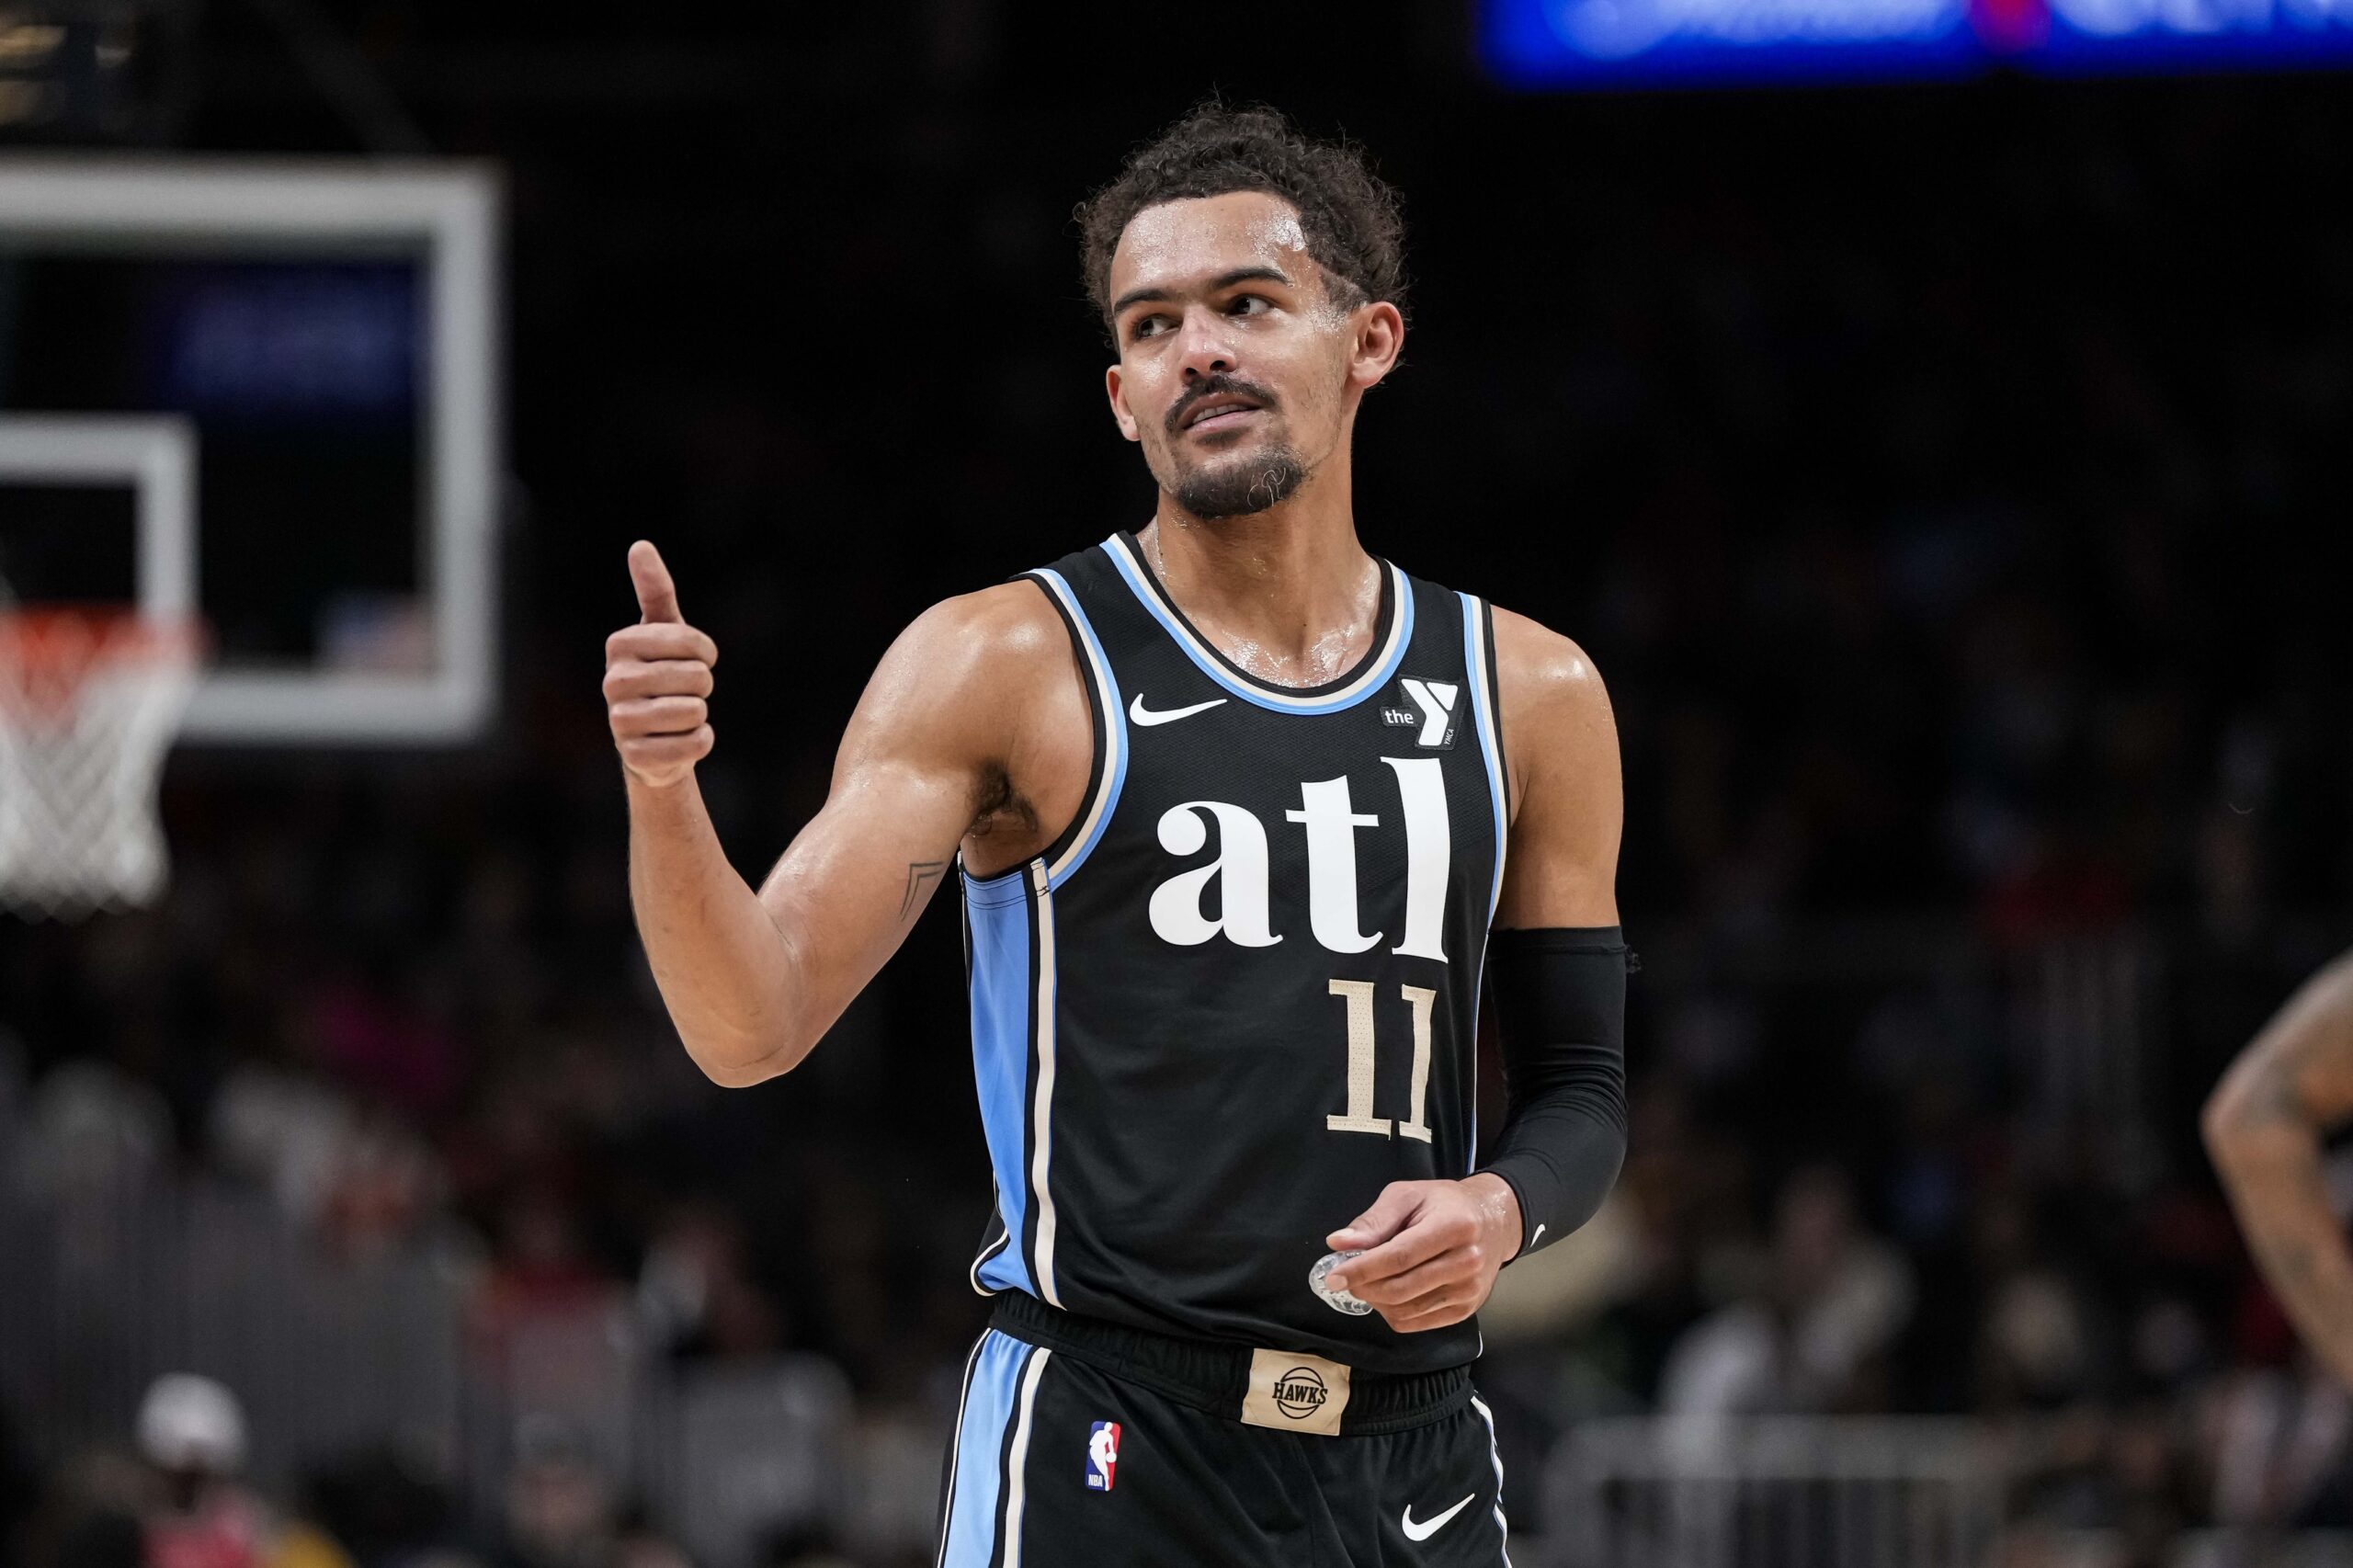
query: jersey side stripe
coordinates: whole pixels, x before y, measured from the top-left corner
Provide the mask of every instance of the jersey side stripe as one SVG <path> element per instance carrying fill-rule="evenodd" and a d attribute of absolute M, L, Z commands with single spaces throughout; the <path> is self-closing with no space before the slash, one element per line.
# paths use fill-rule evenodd
<path fill-rule="evenodd" d="M 1082 864 L 1101 836 L 1120 795 L 1126 775 L 1128 748 L 1126 719 L 1117 681 L 1097 633 L 1066 580 L 1056 571 L 1042 568 L 1035 574 L 1058 598 L 1071 625 L 1079 632 L 1094 688 L 1090 693 L 1103 723 L 1106 750 L 1101 784 L 1083 814 L 1069 845 L 1049 869 L 1050 885 L 1059 887 Z"/>
<path fill-rule="evenodd" d="M 1408 579 L 1393 563 L 1386 563 L 1394 607 L 1388 641 L 1381 653 L 1358 678 L 1339 691 L 1313 698 L 1294 698 L 1261 689 L 1233 678 L 1184 623 L 1172 613 L 1123 540 L 1115 534 L 1104 541 L 1103 549 L 1132 593 L 1202 672 L 1232 694 L 1256 706 L 1278 712 L 1313 714 L 1350 708 L 1381 687 L 1392 676 L 1413 638 L 1414 596 Z"/>
<path fill-rule="evenodd" d="M 1488 608 L 1474 597 L 1462 593 L 1465 654 L 1483 757 L 1489 784 L 1495 828 L 1494 871 L 1490 903 L 1490 922 L 1499 903 L 1506 849 L 1506 790 L 1498 721 L 1490 699 L 1492 690 L 1486 625 Z"/>
<path fill-rule="evenodd" d="M 1031 1272 L 1042 1299 L 1057 1308 L 1063 1305 L 1055 1281 L 1053 1263 L 1056 1236 L 1056 1214 L 1050 1186 L 1051 1142 L 1051 1107 L 1055 1073 L 1055 1026 L 1056 983 L 1053 897 L 1048 870 L 1042 860 L 1032 862 L 1037 945 L 1036 1049 L 1030 1180 L 1035 1209 L 1035 1232 Z"/>
<path fill-rule="evenodd" d="M 1478 1158 L 1477 1017 L 1483 999 L 1483 963 L 1503 879 L 1508 828 L 1499 727 L 1494 710 L 1488 631 L 1489 608 L 1472 596 L 1460 593 L 1463 615 L 1465 670 L 1472 691 L 1472 711 L 1490 796 L 1494 831 L 1494 862 L 1488 922 L 1479 934 L 1479 950 L 1472 967 L 1472 1048 L 1468 1100 L 1471 1125 L 1466 1175 L 1475 1171 Z"/>
<path fill-rule="evenodd" d="M 947 1526 L 938 1568 L 986 1568 L 994 1558 L 1006 1491 L 1004 1460 L 1016 1419 L 1022 1369 L 1030 1346 L 994 1330 L 984 1333 L 973 1369 L 955 1441 L 956 1471 L 952 1478 Z"/>
<path fill-rule="evenodd" d="M 1029 1190 L 1025 1159 L 1032 1028 L 1033 974 L 1029 913 L 1025 887 L 966 880 L 966 917 L 972 953 L 970 981 L 975 1083 L 1006 1244 L 994 1245 L 977 1260 L 972 1275 L 977 1290 L 1032 1289 L 1022 1248 L 1012 1242 L 1025 1234 Z"/>
<path fill-rule="evenodd" d="M 1049 1348 L 1037 1347 L 1029 1355 L 1020 1386 L 1017 1418 L 1006 1466 L 1006 1494 L 1002 1559 L 1003 1568 L 1020 1568 L 1022 1558 L 1022 1526 L 1026 1506 L 1026 1468 L 1037 1389 L 1052 1353 Z"/>
<path fill-rule="evenodd" d="M 1104 834 L 1124 782 L 1128 746 L 1119 688 L 1096 631 L 1062 573 L 1044 568 L 1031 575 L 1056 601 L 1088 669 L 1089 695 L 1104 734 L 1105 756 L 1092 797 L 1052 865 L 1037 859 L 989 879 L 965 878 L 967 945 L 972 974 L 976 1075 L 1005 1236 L 985 1245 L 971 1269 L 972 1283 L 984 1295 L 1006 1287 L 1026 1290 L 1058 1307 L 1063 1303 L 1052 1276 L 1057 1221 L 1049 1186 L 1054 1063 L 1055 972 L 1051 892 L 1074 872 Z"/>
<path fill-rule="evenodd" d="M 1493 1515 L 1502 1534 L 1502 1568 L 1511 1568 L 1508 1548 L 1508 1525 L 1502 1501 L 1504 1472 L 1491 1410 L 1474 1394 L 1470 1401 L 1489 1430 L 1491 1457 L 1497 1484 L 1497 1496 Z"/>
<path fill-rule="evenodd" d="M 985 1297 L 996 1294 L 996 1289 L 983 1282 L 981 1272 L 985 1265 L 1005 1251 L 1011 1242 L 1011 1233 L 1004 1227 L 1002 1200 L 998 1196 L 992 1181 L 992 1201 L 997 1216 L 997 1234 L 985 1242 L 968 1270 L 968 1278 L 975 1292 Z"/>
<path fill-rule="evenodd" d="M 963 1429 L 972 1392 L 975 1369 L 990 1334 L 985 1331 L 975 1342 L 967 1360 L 961 1385 L 959 1405 L 951 1433 L 951 1446 L 942 1483 L 941 1511 L 938 1543 L 935 1555 L 935 1568 L 945 1563 L 948 1542 L 954 1521 L 954 1495 L 962 1446 Z"/>

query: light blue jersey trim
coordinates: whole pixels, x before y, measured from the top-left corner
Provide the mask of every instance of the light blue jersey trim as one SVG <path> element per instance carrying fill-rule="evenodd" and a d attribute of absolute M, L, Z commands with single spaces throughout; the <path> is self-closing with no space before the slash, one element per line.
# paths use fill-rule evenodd
<path fill-rule="evenodd" d="M 1059 573 L 1046 568 L 1037 574 L 1051 587 L 1082 635 L 1097 689 L 1092 693 L 1103 720 L 1107 748 L 1103 769 L 1103 781 L 1082 821 L 1086 824 L 1048 871 L 1048 891 L 1060 888 L 1087 858 L 1109 824 L 1124 785 L 1129 753 L 1127 722 L 1115 676 L 1090 621 L 1069 585 Z"/>
<path fill-rule="evenodd" d="M 1034 858 L 992 878 L 962 880 L 971 938 L 971 985 L 976 1080 L 1006 1244 L 975 1262 L 971 1279 L 984 1294 L 1013 1287 L 1061 1305 L 1051 1273 L 1056 1218 L 1049 1187 L 1056 998 L 1052 892 L 1077 871 L 1105 833 L 1124 785 L 1130 746 L 1118 686 L 1097 633 L 1065 578 L 1046 568 L 1034 574 L 1075 626 L 1094 705 L 1101 716 L 1106 746 L 1098 783 L 1070 834 L 1068 844 L 1051 862 Z M 1025 1235 L 1031 1202 L 1038 1204 L 1034 1258 Z M 1038 1076 L 1033 1105 L 1029 1083 L 1033 1063 Z M 1031 950 L 1033 934 L 1037 948 L 1033 990 Z"/>
<path fill-rule="evenodd" d="M 1259 708 L 1286 714 L 1319 714 L 1348 710 L 1378 693 L 1393 676 L 1413 639 L 1415 604 L 1411 583 L 1394 564 L 1383 563 L 1391 578 L 1394 609 L 1389 640 L 1375 665 L 1350 681 L 1344 689 L 1320 698 L 1292 697 L 1269 691 L 1235 678 L 1169 609 L 1156 591 L 1143 580 L 1142 564 L 1133 559 L 1120 538 L 1114 534 L 1102 547 L 1133 594 L 1196 666 L 1226 691 Z"/>
<path fill-rule="evenodd" d="M 939 1536 L 935 1553 L 935 1568 L 945 1563 L 949 1540 L 956 1517 L 954 1487 L 958 1479 L 962 1457 L 962 1439 L 976 1369 L 983 1350 L 995 1331 L 983 1331 L 969 1354 L 960 1386 L 960 1399 L 951 1435 L 950 1451 L 947 1458 L 947 1470 L 949 1490 L 939 1525 Z"/>
<path fill-rule="evenodd" d="M 1484 628 L 1484 608 L 1479 600 L 1467 594 L 1460 594 L 1464 614 L 1465 666 L 1472 688 L 1473 712 L 1490 790 L 1495 835 L 1493 879 L 1490 903 L 1490 924 L 1499 903 L 1507 842 L 1506 799 L 1498 722 L 1489 701 L 1490 679 Z"/>
<path fill-rule="evenodd" d="M 1093 626 L 1065 578 L 1049 567 L 1034 574 L 1063 607 L 1080 633 L 1091 687 L 1089 695 L 1103 718 L 1106 748 L 1101 784 L 1083 808 L 1078 833 L 1048 869 L 1048 890 L 1058 889 L 1079 869 L 1107 830 L 1124 786 L 1130 748 L 1126 718 L 1117 680 Z M 1034 862 L 1025 861 L 987 879 L 965 877 L 968 902 L 1004 903 L 1019 899 L 1028 890 Z"/>
<path fill-rule="evenodd" d="M 972 946 L 970 983 L 975 1082 L 1001 1220 L 1007 1233 L 1006 1245 L 981 1262 L 972 1275 L 976 1285 L 987 1291 L 1004 1289 L 1033 1290 L 1021 1246 L 1029 1204 L 1024 1156 L 1029 1087 L 1031 983 L 1029 915 L 1017 883 L 1006 897 L 995 889 L 966 881 L 966 906 Z"/>
<path fill-rule="evenodd" d="M 1473 1040 L 1476 1037 L 1477 1006 L 1483 996 L 1483 963 L 1504 875 L 1508 827 L 1499 727 L 1489 700 L 1490 689 L 1485 627 L 1485 607 L 1472 595 L 1458 594 L 1463 611 L 1465 671 L 1472 693 L 1473 719 L 1489 790 L 1494 830 L 1493 872 L 1487 930 L 1482 931 L 1478 959 L 1473 970 Z M 1472 1051 L 1472 1077 L 1469 1100 L 1471 1110 L 1469 1172 L 1476 1169 L 1478 1142 L 1476 1049 Z"/>
<path fill-rule="evenodd" d="M 1006 1434 L 1016 1418 L 1022 1371 L 1032 1347 L 993 1330 L 984 1335 L 973 1362 L 955 1442 L 949 1516 L 938 1568 L 989 1568 L 1004 1489 L 1003 1464 Z"/>

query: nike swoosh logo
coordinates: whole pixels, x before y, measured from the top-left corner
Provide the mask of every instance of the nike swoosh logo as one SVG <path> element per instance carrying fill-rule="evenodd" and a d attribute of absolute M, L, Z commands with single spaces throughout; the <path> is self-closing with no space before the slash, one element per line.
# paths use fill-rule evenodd
<path fill-rule="evenodd" d="M 1227 699 L 1215 699 L 1182 708 L 1164 710 L 1153 710 L 1144 707 L 1142 697 L 1139 693 L 1130 705 L 1129 717 L 1136 725 L 1147 727 L 1169 722 L 1188 717 L 1224 703 Z"/>
<path fill-rule="evenodd" d="M 1442 1512 L 1419 1524 L 1414 1519 L 1410 1504 L 1404 1508 L 1402 1517 L 1402 1528 L 1409 1541 L 1421 1542 L 1433 1535 L 1472 1502 L 1478 1494 L 1474 1492 Z"/>

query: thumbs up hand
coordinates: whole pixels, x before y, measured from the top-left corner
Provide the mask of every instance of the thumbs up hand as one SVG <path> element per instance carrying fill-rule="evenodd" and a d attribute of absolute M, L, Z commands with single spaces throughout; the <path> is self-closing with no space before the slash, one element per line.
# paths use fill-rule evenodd
<path fill-rule="evenodd" d="M 674 583 L 656 548 L 642 540 L 629 550 L 629 565 L 641 611 L 641 622 L 613 632 L 607 642 L 607 669 L 603 684 L 610 728 L 626 771 L 642 784 L 665 789 L 690 776 L 696 764 L 711 751 L 715 736 L 709 722 L 707 700 L 712 691 L 716 647 L 710 637 L 683 621 Z"/>

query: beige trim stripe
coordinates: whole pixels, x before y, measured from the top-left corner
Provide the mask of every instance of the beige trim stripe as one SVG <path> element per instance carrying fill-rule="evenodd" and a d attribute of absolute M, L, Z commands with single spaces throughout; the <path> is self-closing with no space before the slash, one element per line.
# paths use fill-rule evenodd
<path fill-rule="evenodd" d="M 1038 1346 L 1029 1358 L 1020 1392 L 1016 1426 L 1006 1462 L 1007 1469 L 1004 1518 L 1005 1549 L 1002 1568 L 1020 1568 L 1022 1558 L 1021 1528 L 1026 1506 L 1026 1458 L 1031 1432 L 1033 1406 L 1040 1380 L 1052 1351 Z"/>
<path fill-rule="evenodd" d="M 1058 1309 L 1063 1305 L 1055 1284 L 1053 1265 L 1056 1238 L 1056 1213 L 1049 1186 L 1051 1142 L 1051 1108 L 1055 1075 L 1056 965 L 1053 903 L 1049 871 L 1042 859 L 1030 863 L 1037 914 L 1038 988 L 1035 999 L 1036 1016 L 1037 1086 L 1033 1104 L 1031 1187 L 1037 1207 L 1036 1237 L 1030 1269 L 1042 1299 Z"/>

